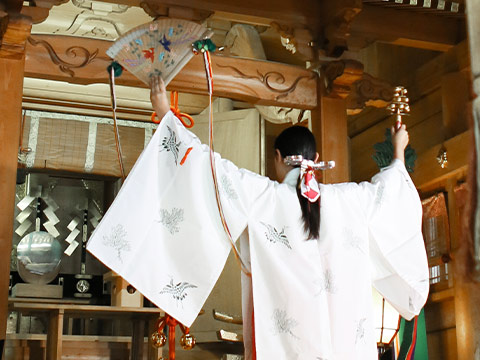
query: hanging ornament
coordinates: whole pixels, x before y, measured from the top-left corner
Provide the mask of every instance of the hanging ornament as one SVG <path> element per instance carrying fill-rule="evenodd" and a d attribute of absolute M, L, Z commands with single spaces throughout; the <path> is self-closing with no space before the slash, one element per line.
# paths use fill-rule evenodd
<path fill-rule="evenodd" d="M 167 342 L 167 338 L 165 334 L 162 332 L 156 331 L 151 334 L 152 347 L 159 348 L 164 346 Z"/>
<path fill-rule="evenodd" d="M 184 350 L 189 350 L 193 349 L 196 343 L 196 338 L 189 333 L 187 333 L 183 335 L 182 336 L 180 340 L 180 344 Z"/>

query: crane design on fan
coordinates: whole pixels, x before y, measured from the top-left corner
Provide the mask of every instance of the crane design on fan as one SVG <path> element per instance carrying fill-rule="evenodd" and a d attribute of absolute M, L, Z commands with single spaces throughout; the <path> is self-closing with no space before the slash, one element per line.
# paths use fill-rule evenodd
<path fill-rule="evenodd" d="M 188 62 L 193 56 L 192 45 L 195 41 L 208 38 L 212 35 L 211 31 L 199 24 L 186 20 L 165 18 L 142 25 L 131 30 L 118 39 L 107 51 L 107 55 L 119 63 L 144 83 L 149 84 L 151 76 L 161 76 L 167 85 Z"/>

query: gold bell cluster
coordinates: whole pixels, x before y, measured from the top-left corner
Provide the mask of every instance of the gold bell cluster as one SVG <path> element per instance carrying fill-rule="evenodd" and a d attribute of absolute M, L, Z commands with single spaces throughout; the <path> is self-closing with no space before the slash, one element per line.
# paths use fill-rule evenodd
<path fill-rule="evenodd" d="M 387 109 L 393 114 L 400 114 L 405 115 L 410 112 L 409 99 L 407 96 L 408 90 L 401 86 L 397 86 L 394 91 L 393 101 L 388 105 Z"/>
<path fill-rule="evenodd" d="M 189 350 L 193 349 L 196 343 L 196 340 L 194 336 L 190 334 L 189 328 L 180 323 L 175 319 L 167 314 L 159 319 L 156 326 L 157 330 L 151 334 L 151 341 L 153 347 L 158 348 L 165 346 L 168 341 L 169 351 L 169 355 L 168 360 L 175 360 L 175 329 L 177 324 L 181 330 L 183 334 L 180 339 L 180 343 L 181 347 L 185 350 Z M 164 330 L 167 325 L 168 327 L 168 339 L 166 335 L 165 336 Z M 158 360 L 166 360 L 168 359 L 163 357 Z"/>
<path fill-rule="evenodd" d="M 402 124 L 402 116 L 409 115 L 410 109 L 409 103 L 409 99 L 407 96 L 407 89 L 401 86 L 397 86 L 394 91 L 394 95 L 391 103 L 386 107 L 392 114 L 396 116 L 396 129 L 400 128 Z"/>

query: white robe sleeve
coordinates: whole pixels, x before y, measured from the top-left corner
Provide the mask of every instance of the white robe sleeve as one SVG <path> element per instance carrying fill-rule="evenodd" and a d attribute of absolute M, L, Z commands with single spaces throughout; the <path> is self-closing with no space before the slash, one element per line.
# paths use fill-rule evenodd
<path fill-rule="evenodd" d="M 419 314 L 427 299 L 429 287 L 429 276 L 428 265 L 422 233 L 422 206 L 417 192 L 402 162 L 396 159 L 390 166 L 384 169 L 372 179 L 371 183 L 361 183 L 362 197 L 366 211 L 370 241 L 370 256 L 372 265 L 373 285 L 396 309 L 402 316 L 408 320 Z"/>
<path fill-rule="evenodd" d="M 147 147 L 140 156 L 117 196 L 89 241 L 87 249 L 102 262 L 125 279 L 156 305 L 185 325 L 191 326 L 221 273 L 231 247 L 227 239 L 221 223 L 216 203 L 209 159 L 209 148 L 201 144 L 197 137 L 184 128 L 172 113 L 168 111 Z M 216 155 L 218 179 L 222 202 L 233 239 L 237 239 L 246 226 L 249 208 L 256 197 L 267 184 L 264 179 L 249 172 L 237 168 L 231 163 Z"/>

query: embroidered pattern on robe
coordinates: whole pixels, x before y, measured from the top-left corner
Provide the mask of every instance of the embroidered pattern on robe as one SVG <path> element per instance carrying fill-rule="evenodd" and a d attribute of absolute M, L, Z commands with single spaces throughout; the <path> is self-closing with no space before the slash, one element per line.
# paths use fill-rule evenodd
<path fill-rule="evenodd" d="M 379 180 L 379 183 L 377 191 L 376 191 L 374 203 L 375 203 L 380 209 L 382 205 L 384 200 L 383 196 L 384 198 L 385 183 L 381 180 Z"/>
<path fill-rule="evenodd" d="M 197 288 L 197 286 L 189 283 L 187 282 L 180 282 L 176 284 L 174 284 L 173 279 L 171 279 L 169 284 L 165 285 L 161 291 L 160 290 L 159 294 L 170 294 L 176 301 L 178 306 L 178 302 L 182 303 L 185 298 L 186 298 L 188 294 L 186 290 L 190 288 Z"/>
<path fill-rule="evenodd" d="M 261 222 L 261 224 L 265 226 L 267 230 L 265 233 L 265 235 L 268 240 L 273 243 L 279 243 L 285 245 L 288 249 L 292 249 L 289 242 L 288 238 L 285 233 L 285 227 L 280 231 L 277 230 L 274 226 Z"/>
<path fill-rule="evenodd" d="M 177 165 L 178 158 L 179 152 L 179 147 L 181 143 L 181 141 L 180 140 L 177 144 L 176 136 L 175 132 L 168 126 L 166 126 L 169 132 L 169 137 L 165 136 L 162 141 L 160 148 L 161 148 L 160 151 L 164 151 L 171 152 L 174 157 L 175 163 Z"/>
<path fill-rule="evenodd" d="M 224 174 L 223 174 L 221 178 L 221 182 L 222 188 L 224 191 L 227 197 L 231 200 L 237 200 L 238 198 L 238 196 L 236 192 L 233 187 L 231 180 Z"/>
<path fill-rule="evenodd" d="M 358 344 L 360 340 L 361 341 L 364 341 L 365 339 L 365 324 L 366 318 L 361 318 L 363 319 L 360 319 L 357 325 L 356 332 L 355 344 Z"/>
<path fill-rule="evenodd" d="M 103 244 L 114 249 L 117 253 L 117 257 L 120 262 L 123 263 L 122 252 L 131 250 L 130 244 L 126 238 L 127 237 L 127 233 L 122 224 L 116 224 L 112 229 L 109 235 L 103 236 Z"/>
<path fill-rule="evenodd" d="M 343 227 L 343 235 L 344 239 L 343 243 L 345 247 L 363 252 L 364 252 L 361 246 L 362 242 L 362 238 L 359 236 L 350 228 L 345 227 L 344 229 Z"/>
<path fill-rule="evenodd" d="M 275 309 L 273 313 L 272 318 L 274 325 L 274 334 L 287 334 L 296 339 L 300 339 L 291 331 L 299 324 L 296 320 L 292 318 L 288 318 L 286 310 Z"/>
<path fill-rule="evenodd" d="M 169 231 L 173 235 L 180 231 L 179 224 L 181 222 L 184 220 L 184 210 L 177 208 L 172 208 L 171 212 L 165 209 L 160 209 L 160 221 Z"/>
<path fill-rule="evenodd" d="M 322 278 L 317 279 L 317 280 L 313 282 L 320 288 L 318 292 L 314 295 L 317 296 L 321 295 L 324 291 L 328 293 L 332 294 L 336 293 L 336 288 L 334 275 L 332 273 L 328 268 L 327 270 L 325 270 Z"/>

